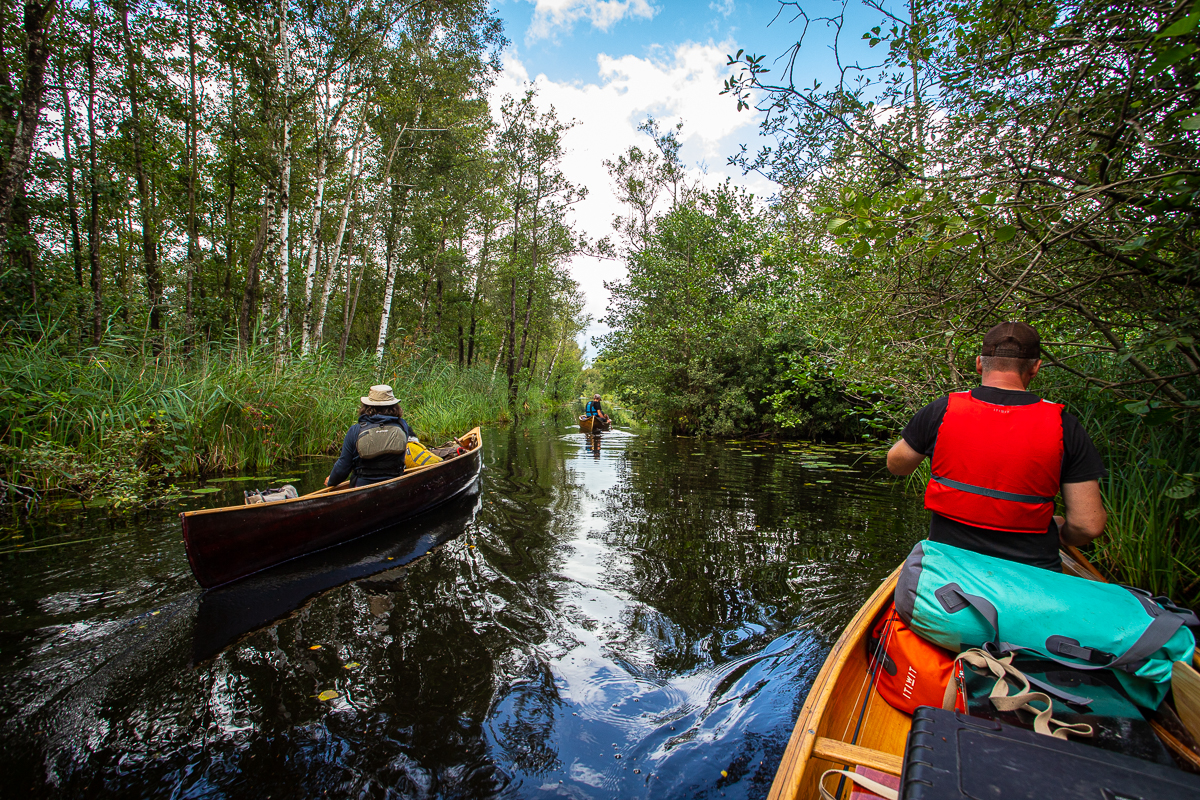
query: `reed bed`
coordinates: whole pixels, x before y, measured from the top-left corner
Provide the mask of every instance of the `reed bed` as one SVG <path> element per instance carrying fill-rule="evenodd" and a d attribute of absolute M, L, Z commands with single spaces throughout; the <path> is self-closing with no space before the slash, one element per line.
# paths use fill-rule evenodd
<path fill-rule="evenodd" d="M 4 484 L 68 489 L 81 496 L 108 496 L 115 505 L 131 502 L 152 480 L 210 475 L 231 470 L 264 469 L 277 462 L 304 455 L 335 453 L 367 387 L 378 382 L 392 385 L 410 423 L 424 441 L 436 441 L 480 424 L 507 421 L 512 415 L 503 376 L 492 377 L 488 367 L 462 368 L 435 357 L 403 357 L 377 362 L 372 353 L 350 358 L 343 364 L 324 353 L 281 361 L 269 350 L 240 351 L 236 346 L 211 346 L 190 353 L 168 352 L 155 356 L 116 337 L 76 354 L 66 341 L 45 334 L 37 341 L 11 341 L 0 346 L 0 478 Z M 518 398 L 518 409 L 540 410 L 541 395 Z"/>

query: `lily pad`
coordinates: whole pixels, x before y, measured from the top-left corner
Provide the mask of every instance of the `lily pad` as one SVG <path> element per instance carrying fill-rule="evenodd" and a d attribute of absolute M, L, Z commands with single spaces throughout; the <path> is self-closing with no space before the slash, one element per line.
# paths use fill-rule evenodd
<path fill-rule="evenodd" d="M 221 491 L 221 487 L 213 487 L 205 487 L 192 489 L 191 492 L 194 494 L 207 494 L 216 492 Z"/>
<path fill-rule="evenodd" d="M 265 482 L 277 479 L 273 476 L 241 476 L 239 477 L 226 477 L 210 479 L 206 482 L 211 483 L 226 483 L 239 482 L 260 481 Z"/>

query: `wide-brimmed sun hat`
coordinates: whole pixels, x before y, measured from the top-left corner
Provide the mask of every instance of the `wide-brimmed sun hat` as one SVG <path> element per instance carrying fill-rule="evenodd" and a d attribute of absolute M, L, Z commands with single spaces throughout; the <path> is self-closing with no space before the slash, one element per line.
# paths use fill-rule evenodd
<path fill-rule="evenodd" d="M 600 398 L 601 400 L 601 395 L 598 393 L 597 393 L 593 395 L 593 399 L 599 400 Z"/>
<path fill-rule="evenodd" d="M 392 387 L 383 384 L 371 386 L 368 396 L 360 397 L 361 402 L 365 405 L 376 406 L 389 406 L 397 404 L 398 400 L 393 393 Z"/>

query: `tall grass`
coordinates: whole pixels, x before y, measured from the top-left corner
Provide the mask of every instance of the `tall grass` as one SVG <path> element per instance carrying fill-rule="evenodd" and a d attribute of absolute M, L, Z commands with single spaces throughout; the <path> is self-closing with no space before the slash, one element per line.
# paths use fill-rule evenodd
<path fill-rule="evenodd" d="M 1136 424 L 1101 428 L 1096 442 L 1105 453 L 1109 474 L 1100 482 L 1108 517 L 1105 533 L 1094 545 L 1093 556 L 1117 579 L 1192 605 L 1200 600 L 1200 500 L 1195 490 L 1195 476 L 1200 475 L 1200 453 L 1195 440 L 1195 432 L 1167 426 L 1153 427 Z"/>
<path fill-rule="evenodd" d="M 139 467 L 162 476 L 185 476 L 239 469 L 258 469 L 305 454 L 335 453 L 369 385 L 391 383 L 410 423 L 424 440 L 436 440 L 484 423 L 508 420 L 511 413 L 503 375 L 493 378 L 488 367 L 462 368 L 435 357 L 389 359 L 380 364 L 371 353 L 349 358 L 343 365 L 326 353 L 277 363 L 274 352 L 213 345 L 186 354 L 172 349 L 155 357 L 128 341 L 108 338 L 101 346 L 76 352 L 65 338 L 47 334 L 36 340 L 16 340 L 0 345 L 0 437 L 10 482 L 32 469 L 27 454 L 37 451 L 43 469 L 59 464 L 68 473 L 71 459 L 96 460 L 116 449 L 129 450 Z M 52 476 L 43 475 L 42 485 L 53 484 Z M 526 408 L 529 401 L 521 397 L 517 408 Z"/>

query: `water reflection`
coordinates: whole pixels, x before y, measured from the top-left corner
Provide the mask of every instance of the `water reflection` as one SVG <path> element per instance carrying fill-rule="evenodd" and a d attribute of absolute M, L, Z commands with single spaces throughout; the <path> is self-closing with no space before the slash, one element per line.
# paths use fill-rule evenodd
<path fill-rule="evenodd" d="M 397 589 L 407 573 L 407 565 L 465 530 L 480 505 L 480 488 L 478 480 L 463 492 L 435 509 L 394 527 L 327 550 L 311 554 L 226 586 L 204 592 L 200 599 L 193 637 L 193 663 L 198 664 L 212 657 L 243 636 L 293 613 L 306 601 L 325 591 L 357 579 L 378 576 L 370 581 L 359 580 L 359 587 L 381 587 L 389 592 Z M 385 593 L 372 598 L 373 608 L 391 605 Z"/>
<path fill-rule="evenodd" d="M 10 776 L 0 793 L 42 796 L 307 796 L 632 797 L 764 797 L 802 700 L 836 632 L 906 551 L 921 528 L 919 507 L 878 476 L 879 464 L 842 449 L 743 442 L 715 443 L 614 430 L 589 438 L 567 417 L 486 433 L 481 492 L 430 516 L 407 535 L 374 537 L 316 556 L 223 594 L 201 595 L 189 576 L 173 515 L 149 515 L 106 531 L 107 523 L 91 516 L 78 536 L 104 535 L 103 547 L 48 550 L 0 559 L 0 675 L 7 685 L 0 736 Z M 320 482 L 329 465 L 322 460 L 304 480 Z"/>

